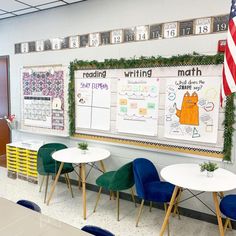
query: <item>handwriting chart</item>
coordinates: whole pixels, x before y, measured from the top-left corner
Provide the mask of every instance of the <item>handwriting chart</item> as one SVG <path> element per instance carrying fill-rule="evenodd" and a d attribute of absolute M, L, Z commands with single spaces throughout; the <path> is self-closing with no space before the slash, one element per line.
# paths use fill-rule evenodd
<path fill-rule="evenodd" d="M 155 78 L 118 78 L 117 105 L 117 117 L 116 122 L 118 132 L 130 133 L 135 134 L 148 135 L 152 136 L 157 135 L 158 104 L 159 84 L 159 79 Z"/>
<path fill-rule="evenodd" d="M 85 79 L 75 77 L 75 89 L 76 123 L 76 129 L 78 130 L 81 128 L 93 129 L 104 130 L 110 130 L 110 79 Z"/>
<path fill-rule="evenodd" d="M 220 88 L 219 77 L 214 78 L 210 77 L 192 77 L 187 79 L 184 77 L 180 77 L 176 78 L 168 78 L 166 87 L 165 110 L 165 137 L 175 139 L 181 139 L 191 141 L 213 143 L 217 143 L 218 118 L 219 110 L 219 94 Z"/>

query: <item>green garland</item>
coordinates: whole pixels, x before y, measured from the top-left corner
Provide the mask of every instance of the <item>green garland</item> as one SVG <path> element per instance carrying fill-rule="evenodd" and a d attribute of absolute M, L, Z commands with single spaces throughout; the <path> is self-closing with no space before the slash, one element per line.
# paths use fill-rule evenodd
<path fill-rule="evenodd" d="M 135 68 L 155 67 L 172 66 L 198 65 L 223 64 L 223 54 L 209 55 L 200 55 L 196 53 L 190 54 L 180 55 L 167 58 L 159 56 L 157 57 L 150 57 L 148 58 L 144 57 L 129 59 L 107 59 L 102 62 L 95 61 L 89 61 L 75 60 L 70 63 L 70 69 L 69 96 L 69 132 L 72 137 L 75 133 L 75 105 L 74 82 L 74 70 L 97 69 L 112 69 Z M 232 94 L 227 100 L 225 109 L 224 134 L 224 151 L 223 149 L 224 156 L 223 160 L 231 161 L 231 155 L 233 131 L 234 117 L 234 97 Z"/>
<path fill-rule="evenodd" d="M 233 144 L 233 133 L 234 129 L 233 126 L 235 122 L 235 112 L 234 99 L 235 95 L 233 94 L 229 96 L 228 96 L 226 101 L 225 112 L 224 128 L 224 144 L 223 153 L 224 155 L 223 160 L 226 161 L 231 162 L 231 155 Z"/>

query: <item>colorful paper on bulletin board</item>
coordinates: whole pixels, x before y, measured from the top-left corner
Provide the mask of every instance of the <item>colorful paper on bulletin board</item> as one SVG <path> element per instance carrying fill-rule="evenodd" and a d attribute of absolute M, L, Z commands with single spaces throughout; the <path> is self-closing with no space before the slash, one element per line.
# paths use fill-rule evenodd
<path fill-rule="evenodd" d="M 158 104 L 159 100 L 159 79 L 155 78 L 119 78 L 118 81 L 118 89 L 117 112 L 117 116 L 116 127 L 119 132 L 144 135 L 155 136 L 157 135 Z"/>
<path fill-rule="evenodd" d="M 89 79 L 75 78 L 75 102 L 76 110 L 75 108 L 76 114 L 76 129 L 78 132 L 80 128 L 92 129 L 103 130 L 110 130 L 110 106 L 111 100 L 110 83 L 110 79 Z"/>
<path fill-rule="evenodd" d="M 166 85 L 165 112 L 165 138 L 180 139 L 194 142 L 217 143 L 218 120 L 219 108 L 220 86 L 219 77 L 193 77 L 189 78 L 181 77 L 176 78 L 168 78 Z"/>
<path fill-rule="evenodd" d="M 36 127 L 55 130 L 63 131 L 65 128 L 65 117 L 64 111 L 65 107 L 64 100 L 64 91 L 65 73 L 64 69 L 56 69 L 52 67 L 40 67 L 38 68 L 28 68 L 22 69 L 23 97 L 23 125 L 30 127 Z"/>

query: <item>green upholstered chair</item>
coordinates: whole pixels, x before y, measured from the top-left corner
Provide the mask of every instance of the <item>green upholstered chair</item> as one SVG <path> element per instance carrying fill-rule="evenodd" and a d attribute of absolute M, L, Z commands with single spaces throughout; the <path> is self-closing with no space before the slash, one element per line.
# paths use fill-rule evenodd
<path fill-rule="evenodd" d="M 52 154 L 56 151 L 67 148 L 67 146 L 63 144 L 59 143 L 49 143 L 40 147 L 38 151 L 37 158 L 37 170 L 39 174 L 43 176 L 43 179 L 40 186 L 40 193 L 42 188 L 42 186 L 46 175 L 46 186 L 44 199 L 44 203 L 46 202 L 48 185 L 49 176 L 55 176 L 57 173 L 61 163 L 57 161 L 56 161 L 52 158 Z M 73 198 L 73 194 L 72 190 L 68 173 L 74 171 L 73 165 L 69 163 L 65 163 L 62 170 L 61 174 L 64 174 L 65 178 L 65 180 L 70 191 Z"/>
<path fill-rule="evenodd" d="M 130 189 L 131 189 L 132 198 L 135 204 L 134 194 L 132 188 L 134 184 L 133 167 L 133 165 L 131 161 L 130 163 L 126 164 L 120 168 L 116 171 L 114 171 L 106 172 L 96 179 L 96 184 L 101 187 L 100 188 L 98 193 L 94 211 L 95 212 L 97 207 L 98 201 L 99 201 L 102 189 L 103 188 L 110 191 L 111 192 L 116 192 L 117 194 L 117 219 L 119 222 L 119 192 L 123 190 Z"/>

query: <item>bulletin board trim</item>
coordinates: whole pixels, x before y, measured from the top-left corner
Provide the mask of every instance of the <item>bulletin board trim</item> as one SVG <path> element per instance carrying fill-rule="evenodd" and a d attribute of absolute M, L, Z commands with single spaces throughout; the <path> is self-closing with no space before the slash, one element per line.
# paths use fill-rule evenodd
<path fill-rule="evenodd" d="M 106 59 L 101 62 L 95 61 L 89 61 L 75 60 L 70 63 L 70 77 L 68 94 L 69 114 L 69 129 L 70 135 L 76 138 L 80 138 L 110 142 L 115 143 L 139 146 L 146 148 L 151 148 L 165 150 L 173 152 L 179 152 L 199 155 L 203 156 L 220 158 L 224 160 L 231 161 L 231 151 L 226 151 L 232 148 L 233 125 L 235 122 L 232 113 L 235 109 L 233 99 L 234 95 L 228 97 L 225 108 L 224 135 L 224 147 L 222 152 L 212 151 L 202 149 L 181 147 L 172 145 L 154 143 L 116 138 L 112 137 L 106 137 L 94 135 L 81 134 L 77 134 L 75 130 L 75 104 L 74 81 L 75 77 L 73 73 L 77 70 L 100 69 L 119 69 L 138 68 L 159 67 L 163 67 L 203 65 L 215 65 L 222 64 L 224 60 L 224 54 L 208 55 L 201 55 L 194 52 L 193 54 L 189 54 L 174 56 L 167 58 L 159 56 L 155 57 L 144 57 L 128 59 L 120 58 L 122 59 Z"/>

